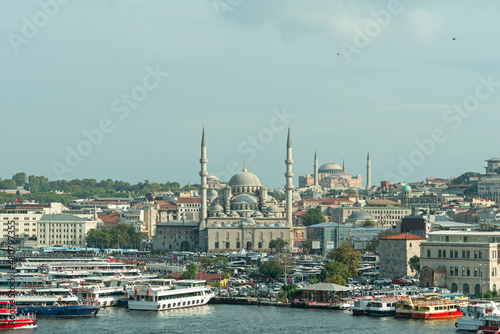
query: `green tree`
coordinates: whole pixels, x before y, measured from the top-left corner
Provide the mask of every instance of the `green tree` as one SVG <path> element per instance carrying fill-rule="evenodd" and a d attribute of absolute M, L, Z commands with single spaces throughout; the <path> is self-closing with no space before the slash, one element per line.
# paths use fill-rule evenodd
<path fill-rule="evenodd" d="M 357 274 L 357 270 L 359 266 L 359 263 L 361 259 L 361 254 L 353 250 L 353 244 L 349 242 L 345 242 L 336 248 L 331 252 L 327 254 L 328 259 L 332 260 L 345 266 L 345 270 L 347 271 L 348 277 L 355 277 Z"/>
<path fill-rule="evenodd" d="M 310 208 L 306 213 L 303 218 L 303 224 L 304 226 L 308 226 L 317 224 L 322 223 L 326 221 L 325 218 L 321 212 L 322 211 L 318 208 Z"/>
<path fill-rule="evenodd" d="M 187 270 L 185 271 L 181 277 L 181 279 L 195 279 L 198 272 L 198 266 L 195 262 L 188 264 L 186 267 Z"/>
<path fill-rule="evenodd" d="M 23 187 L 25 184 L 27 180 L 27 178 L 26 173 L 22 172 L 14 174 L 12 178 L 15 182 L 17 187 Z"/>
<path fill-rule="evenodd" d="M 201 269 L 206 271 L 207 270 L 213 266 L 214 260 L 206 256 L 203 256 L 198 259 L 199 266 L 200 264 Z"/>
<path fill-rule="evenodd" d="M 382 237 L 393 234 L 392 230 L 391 229 L 387 229 L 387 230 L 380 231 L 377 236 L 372 238 L 368 244 L 367 244 L 365 249 L 368 251 L 373 252 L 374 252 L 378 249 L 379 245 L 379 238 Z"/>
<path fill-rule="evenodd" d="M 284 269 L 279 260 L 271 260 L 262 264 L 259 269 L 260 274 L 266 275 L 276 280 L 284 274 Z"/>
<path fill-rule="evenodd" d="M 312 250 L 312 244 L 313 240 L 309 238 L 304 242 L 303 246 L 302 253 L 306 255 L 310 254 Z"/>
<path fill-rule="evenodd" d="M 283 239 L 281 238 L 276 239 L 270 240 L 269 244 L 269 248 L 271 249 L 275 249 L 277 253 L 282 253 L 284 249 L 288 246 L 289 243 Z"/>
<path fill-rule="evenodd" d="M 349 271 L 346 264 L 339 262 L 329 261 L 331 262 L 326 263 L 322 272 L 323 279 L 327 282 L 336 284 L 345 285 L 346 280 L 350 277 L 355 277 Z"/>
<path fill-rule="evenodd" d="M 15 189 L 16 187 L 16 182 L 12 179 L 4 179 L 0 184 L 0 189 Z"/>
<path fill-rule="evenodd" d="M 376 227 L 376 225 L 375 221 L 374 221 L 370 219 L 366 219 L 363 225 L 363 227 Z"/>
<path fill-rule="evenodd" d="M 419 257 L 416 255 L 413 256 L 413 257 L 409 259 L 408 263 L 413 274 L 414 271 L 415 273 L 415 277 L 418 277 L 420 272 L 420 257 Z"/>
<path fill-rule="evenodd" d="M 469 177 L 474 176 L 475 176 L 479 173 L 473 172 L 466 172 L 451 181 L 451 184 L 454 185 L 465 184 L 469 184 L 468 179 L 469 181 Z"/>
<path fill-rule="evenodd" d="M 214 269 L 222 270 L 223 271 L 227 269 L 228 265 L 229 262 L 227 258 L 223 256 L 217 256 L 213 261 L 213 265 Z"/>

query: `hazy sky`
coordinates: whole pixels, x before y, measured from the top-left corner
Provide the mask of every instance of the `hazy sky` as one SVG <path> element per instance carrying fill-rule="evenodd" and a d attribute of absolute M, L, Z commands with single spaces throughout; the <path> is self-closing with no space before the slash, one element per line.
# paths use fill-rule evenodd
<path fill-rule="evenodd" d="M 208 171 L 223 177 L 241 169 L 244 162 L 269 188 L 284 186 L 286 125 L 292 125 L 295 182 L 298 186 L 298 175 L 312 172 L 314 150 L 318 151 L 320 165 L 331 160 L 340 164 L 345 157 L 348 172 L 365 176 L 366 155 L 369 150 L 372 158 L 372 184 L 389 178 L 395 181 L 416 181 L 428 176 L 449 177 L 468 171 L 483 171 L 484 160 L 499 155 L 500 47 L 497 35 L 500 30 L 500 3 L 496 1 L 344 1 L 200 0 L 196 1 L 136 0 L 54 0 L 26 1 L 13 0 L 0 2 L 0 109 L 2 113 L 2 140 L 0 177 L 7 178 L 18 170 L 55 179 L 85 178 L 158 181 L 198 182 L 201 128 L 205 124 L 208 148 Z"/>

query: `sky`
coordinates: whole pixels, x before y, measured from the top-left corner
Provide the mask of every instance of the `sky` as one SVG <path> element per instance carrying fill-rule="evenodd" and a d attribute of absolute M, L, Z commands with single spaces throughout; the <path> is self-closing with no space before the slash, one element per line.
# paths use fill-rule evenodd
<path fill-rule="evenodd" d="M 177 181 L 183 184 L 199 182 L 201 130 L 205 126 L 209 172 L 225 180 L 243 168 L 243 160 L 268 188 L 284 187 L 286 129 L 290 124 L 292 134 L 295 186 L 299 175 L 313 172 L 313 156 L 317 150 L 320 164 L 345 160 L 348 173 L 366 175 L 366 155 L 370 151 L 373 185 L 383 180 L 410 182 L 432 177 L 454 177 L 468 171 L 484 172 L 485 160 L 499 155 L 500 48 L 496 34 L 500 29 L 500 3 L 496 1 L 455 1 L 399 0 L 384 1 L 214 0 L 56 0 L 22 1 L 13 0 L 0 2 L 0 103 L 2 131 L 0 178 L 9 178 L 16 172 L 47 176 L 50 180 L 84 178 L 158 182 Z"/>

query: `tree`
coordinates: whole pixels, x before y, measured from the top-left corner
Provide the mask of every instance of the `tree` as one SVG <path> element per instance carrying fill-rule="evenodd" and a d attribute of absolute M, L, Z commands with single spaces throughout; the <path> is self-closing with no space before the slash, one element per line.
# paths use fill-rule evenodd
<path fill-rule="evenodd" d="M 469 177 L 477 175 L 477 173 L 475 172 L 466 172 L 451 181 L 451 184 L 454 185 L 465 184 L 469 184 L 468 179 L 469 181 Z"/>
<path fill-rule="evenodd" d="M 25 185 L 27 178 L 26 173 L 22 172 L 14 174 L 12 178 L 15 182 L 17 187 L 21 187 Z"/>
<path fill-rule="evenodd" d="M 279 260 L 271 260 L 266 262 L 260 266 L 259 271 L 261 274 L 266 275 L 276 280 L 284 274 L 284 270 Z"/>
<path fill-rule="evenodd" d="M 193 262 L 186 266 L 186 270 L 181 277 L 181 279 L 195 279 L 198 272 L 198 266 L 197 264 Z"/>
<path fill-rule="evenodd" d="M 390 235 L 393 233 L 391 229 L 387 229 L 387 230 L 380 231 L 377 236 L 372 238 L 368 244 L 366 246 L 366 250 L 371 252 L 375 252 L 379 247 L 379 238 L 385 236 Z"/>
<path fill-rule="evenodd" d="M 418 277 L 420 272 L 420 257 L 419 257 L 416 255 L 415 255 L 411 258 L 410 258 L 408 263 L 412 272 L 415 272 L 415 277 Z"/>
<path fill-rule="evenodd" d="M 356 276 L 350 273 L 346 264 L 339 262 L 335 262 L 331 261 L 326 263 L 322 272 L 322 274 L 324 277 L 325 281 L 329 283 L 333 283 L 341 285 L 345 285 L 347 279 Z"/>
<path fill-rule="evenodd" d="M 304 242 L 304 243 L 302 251 L 303 254 L 307 255 L 311 253 L 312 249 L 312 244 L 313 240 L 309 238 Z"/>
<path fill-rule="evenodd" d="M 269 244 L 269 248 L 271 249 L 275 249 L 277 252 L 277 253 L 281 253 L 288 245 L 289 243 L 283 239 L 281 238 L 276 239 L 270 240 Z"/>
<path fill-rule="evenodd" d="M 363 227 L 376 227 L 376 223 L 372 220 L 370 219 L 366 219 L 364 223 Z"/>
<path fill-rule="evenodd" d="M 348 277 L 355 277 L 357 274 L 357 270 L 359 266 L 359 263 L 361 259 L 361 254 L 353 250 L 353 244 L 349 242 L 345 242 L 336 248 L 331 252 L 326 255 L 331 260 L 344 265 L 348 275 Z"/>
<path fill-rule="evenodd" d="M 4 179 L 0 184 L 0 189 L 15 189 L 16 187 L 16 182 L 12 179 Z"/>
<path fill-rule="evenodd" d="M 214 260 L 206 256 L 203 256 L 198 259 L 198 263 L 199 262 L 201 268 L 206 271 L 208 269 L 212 267 L 214 263 Z"/>
<path fill-rule="evenodd" d="M 326 221 L 320 209 L 318 208 L 310 208 L 306 213 L 303 218 L 303 224 L 304 226 L 308 226 L 317 224 L 322 223 Z"/>

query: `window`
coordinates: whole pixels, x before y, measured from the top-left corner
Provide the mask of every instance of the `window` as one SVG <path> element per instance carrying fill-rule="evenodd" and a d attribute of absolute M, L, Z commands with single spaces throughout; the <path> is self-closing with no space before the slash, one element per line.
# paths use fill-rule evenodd
<path fill-rule="evenodd" d="M 478 268 L 476 267 L 474 267 L 474 277 L 477 277 L 478 275 Z"/>
<path fill-rule="evenodd" d="M 470 250 L 467 250 L 467 258 L 470 258 Z"/>
<path fill-rule="evenodd" d="M 482 252 L 480 249 L 479 254 L 479 259 L 482 259 Z"/>
<path fill-rule="evenodd" d="M 215 242 L 215 247 L 213 248 L 218 249 L 219 247 L 219 242 Z"/>
<path fill-rule="evenodd" d="M 458 258 L 458 250 L 455 250 L 455 256 L 453 257 Z"/>
<path fill-rule="evenodd" d="M 442 254 L 442 251 L 440 250 L 438 250 L 438 257 L 440 258 Z"/>
<path fill-rule="evenodd" d="M 464 267 L 462 267 L 462 276 L 465 276 L 466 274 L 466 268 Z"/>
<path fill-rule="evenodd" d="M 474 252 L 474 258 L 477 259 L 478 257 L 478 252 L 476 249 Z"/>
<path fill-rule="evenodd" d="M 443 250 L 443 258 L 446 258 L 446 250 Z"/>
<path fill-rule="evenodd" d="M 465 250 L 462 250 L 462 258 L 465 258 Z"/>
<path fill-rule="evenodd" d="M 453 258 L 453 252 L 454 251 L 450 250 L 450 258 Z"/>
<path fill-rule="evenodd" d="M 431 253 L 430 249 L 427 249 L 427 258 L 430 258 L 431 257 Z"/>
<path fill-rule="evenodd" d="M 226 249 L 229 249 L 230 247 L 230 242 L 226 242 Z"/>
<path fill-rule="evenodd" d="M 445 239 L 446 242 L 449 242 L 449 236 L 446 236 Z"/>
<path fill-rule="evenodd" d="M 258 248 L 261 249 L 262 249 L 262 242 L 258 242 Z"/>
<path fill-rule="evenodd" d="M 458 276 L 458 267 L 455 267 L 455 276 Z"/>
<path fill-rule="evenodd" d="M 466 236 L 464 236 L 463 239 L 464 242 L 467 242 L 468 241 L 468 237 Z"/>
<path fill-rule="evenodd" d="M 451 268 L 450 266 L 450 276 L 453 276 L 454 271 L 452 266 Z"/>
<path fill-rule="evenodd" d="M 241 247 L 241 246 L 240 242 L 235 243 L 237 244 L 237 249 L 240 249 Z"/>
<path fill-rule="evenodd" d="M 467 276 L 470 276 L 470 267 L 467 267 Z"/>

